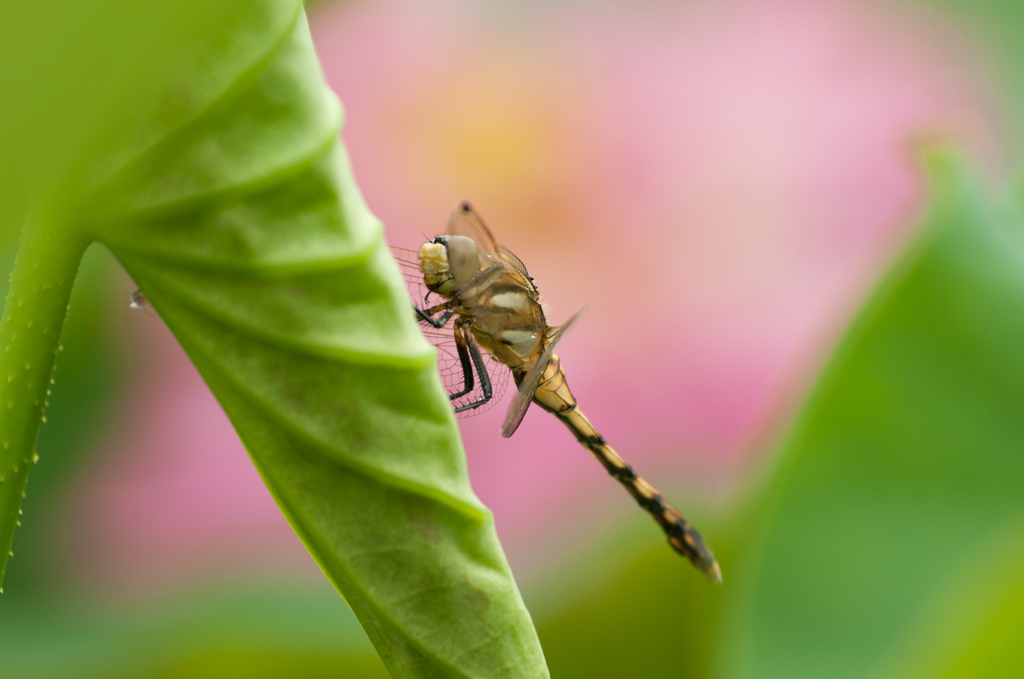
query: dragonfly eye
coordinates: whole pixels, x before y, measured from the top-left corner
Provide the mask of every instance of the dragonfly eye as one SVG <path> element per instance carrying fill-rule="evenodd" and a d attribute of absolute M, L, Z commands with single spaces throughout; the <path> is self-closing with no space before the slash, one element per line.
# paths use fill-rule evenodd
<path fill-rule="evenodd" d="M 468 283 L 480 270 L 480 256 L 476 244 L 468 237 L 455 235 L 447 237 L 446 245 L 450 270 L 453 277 L 458 284 Z"/>

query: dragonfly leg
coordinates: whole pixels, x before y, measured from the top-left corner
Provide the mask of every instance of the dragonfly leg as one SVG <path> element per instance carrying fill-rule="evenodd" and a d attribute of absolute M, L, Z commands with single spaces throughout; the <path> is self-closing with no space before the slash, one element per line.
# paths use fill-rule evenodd
<path fill-rule="evenodd" d="M 471 403 L 461 406 L 455 409 L 456 413 L 480 407 L 490 401 L 492 397 L 492 387 L 489 376 L 478 348 L 473 339 L 471 332 L 466 333 L 465 341 L 474 366 L 480 378 L 482 395 L 480 399 Z"/>
<path fill-rule="evenodd" d="M 464 378 L 464 387 L 462 391 L 450 394 L 450 400 L 454 400 L 463 396 L 471 392 L 474 387 L 474 378 L 470 355 L 471 338 L 467 341 L 466 333 L 463 330 L 463 322 L 460 320 L 454 324 L 454 336 Z"/>
<path fill-rule="evenodd" d="M 444 327 L 453 314 L 448 302 L 437 305 L 428 309 L 421 309 L 414 306 L 414 310 L 417 322 L 427 322 L 433 327 L 438 329 Z M 446 312 L 437 319 L 433 319 L 433 315 L 443 310 Z"/>

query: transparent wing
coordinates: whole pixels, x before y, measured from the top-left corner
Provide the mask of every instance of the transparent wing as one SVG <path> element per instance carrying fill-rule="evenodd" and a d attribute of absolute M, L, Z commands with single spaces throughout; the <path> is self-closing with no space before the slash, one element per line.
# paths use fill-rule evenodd
<path fill-rule="evenodd" d="M 456 205 L 450 214 L 446 228 L 446 235 L 459 235 L 471 238 L 485 255 L 496 255 L 499 247 L 496 240 L 479 216 L 468 202 L 464 201 Z"/>
<path fill-rule="evenodd" d="M 498 245 L 498 256 L 514 269 L 521 273 L 525 279 L 533 286 L 533 280 L 530 276 L 525 266 L 520 259 L 505 247 Z"/>
<path fill-rule="evenodd" d="M 518 393 L 513 403 L 510 407 L 501 430 L 502 436 L 507 438 L 513 434 L 522 422 L 531 403 L 535 392 L 554 352 L 555 347 L 569 329 L 582 314 L 586 308 L 580 307 L 565 324 L 556 328 L 551 328 L 551 340 L 533 368 L 528 372 L 520 383 Z"/>
<path fill-rule="evenodd" d="M 449 394 L 461 391 L 464 385 L 464 377 L 451 322 L 443 328 L 437 329 L 422 321 L 419 326 L 425 337 L 438 349 L 438 367 L 445 389 Z M 423 275 L 419 268 L 418 253 L 412 250 L 392 246 L 391 250 L 401 269 L 414 304 L 420 308 L 428 308 L 443 301 L 441 297 L 429 291 L 423 283 Z M 456 413 L 460 418 L 482 413 L 487 411 L 500 401 L 508 385 L 510 370 L 485 351 L 480 351 L 492 384 L 492 399 L 480 407 Z M 482 399 L 482 393 L 479 380 L 475 380 L 474 390 L 452 402 L 453 409 Z"/>
<path fill-rule="evenodd" d="M 525 284 L 535 290 L 532 279 L 522 261 L 508 249 L 498 243 L 479 215 L 468 202 L 464 201 L 456 205 L 451 212 L 446 229 L 446 235 L 462 235 L 472 239 L 484 255 L 490 257 L 492 262 L 500 263 L 507 268 L 517 271 L 522 275 Z"/>

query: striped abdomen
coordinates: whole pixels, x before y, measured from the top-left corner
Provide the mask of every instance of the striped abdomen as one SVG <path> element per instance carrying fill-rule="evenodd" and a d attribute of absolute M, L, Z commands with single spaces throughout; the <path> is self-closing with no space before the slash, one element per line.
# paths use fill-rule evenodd
<path fill-rule="evenodd" d="M 665 532 L 672 547 L 679 553 L 686 557 L 711 581 L 721 583 L 721 571 L 712 553 L 701 536 L 690 524 L 681 513 L 666 501 L 657 489 L 637 474 L 606 442 L 580 410 L 574 397 L 569 389 L 558 356 L 554 355 L 549 363 L 533 397 L 535 403 L 559 417 L 573 433 L 582 445 L 596 457 L 610 474 L 624 486 L 642 508 L 652 515 Z"/>

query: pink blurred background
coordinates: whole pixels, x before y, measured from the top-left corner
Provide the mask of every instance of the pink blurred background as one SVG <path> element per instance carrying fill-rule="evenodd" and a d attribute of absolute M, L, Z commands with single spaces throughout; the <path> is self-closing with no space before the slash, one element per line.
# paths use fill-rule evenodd
<path fill-rule="evenodd" d="M 312 10 L 311 25 L 327 79 L 346 105 L 345 136 L 359 185 L 392 244 L 413 248 L 442 230 L 452 204 L 470 199 L 500 239 L 527 263 L 557 324 L 585 303 L 589 311 L 559 350 L 571 384 L 586 414 L 626 459 L 671 496 L 722 497 L 775 440 L 862 299 L 909 235 L 924 194 L 909 142 L 924 134 L 952 135 L 995 168 L 999 109 L 978 66 L 953 32 L 934 18 L 853 1 L 753 0 L 711 3 L 498 4 L 390 2 L 323 3 Z M 134 370 L 113 427 L 75 493 L 68 513 L 67 548 L 88 584 L 115 595 L 132 595 L 225 576 L 321 577 L 278 511 L 215 400 L 160 321 L 135 312 L 125 319 Z M 499 533 L 520 579 L 542 576 L 546 566 L 592 538 L 633 504 L 555 419 L 534 408 L 512 440 L 499 437 L 502 407 L 461 422 L 474 489 L 495 514 Z"/>

